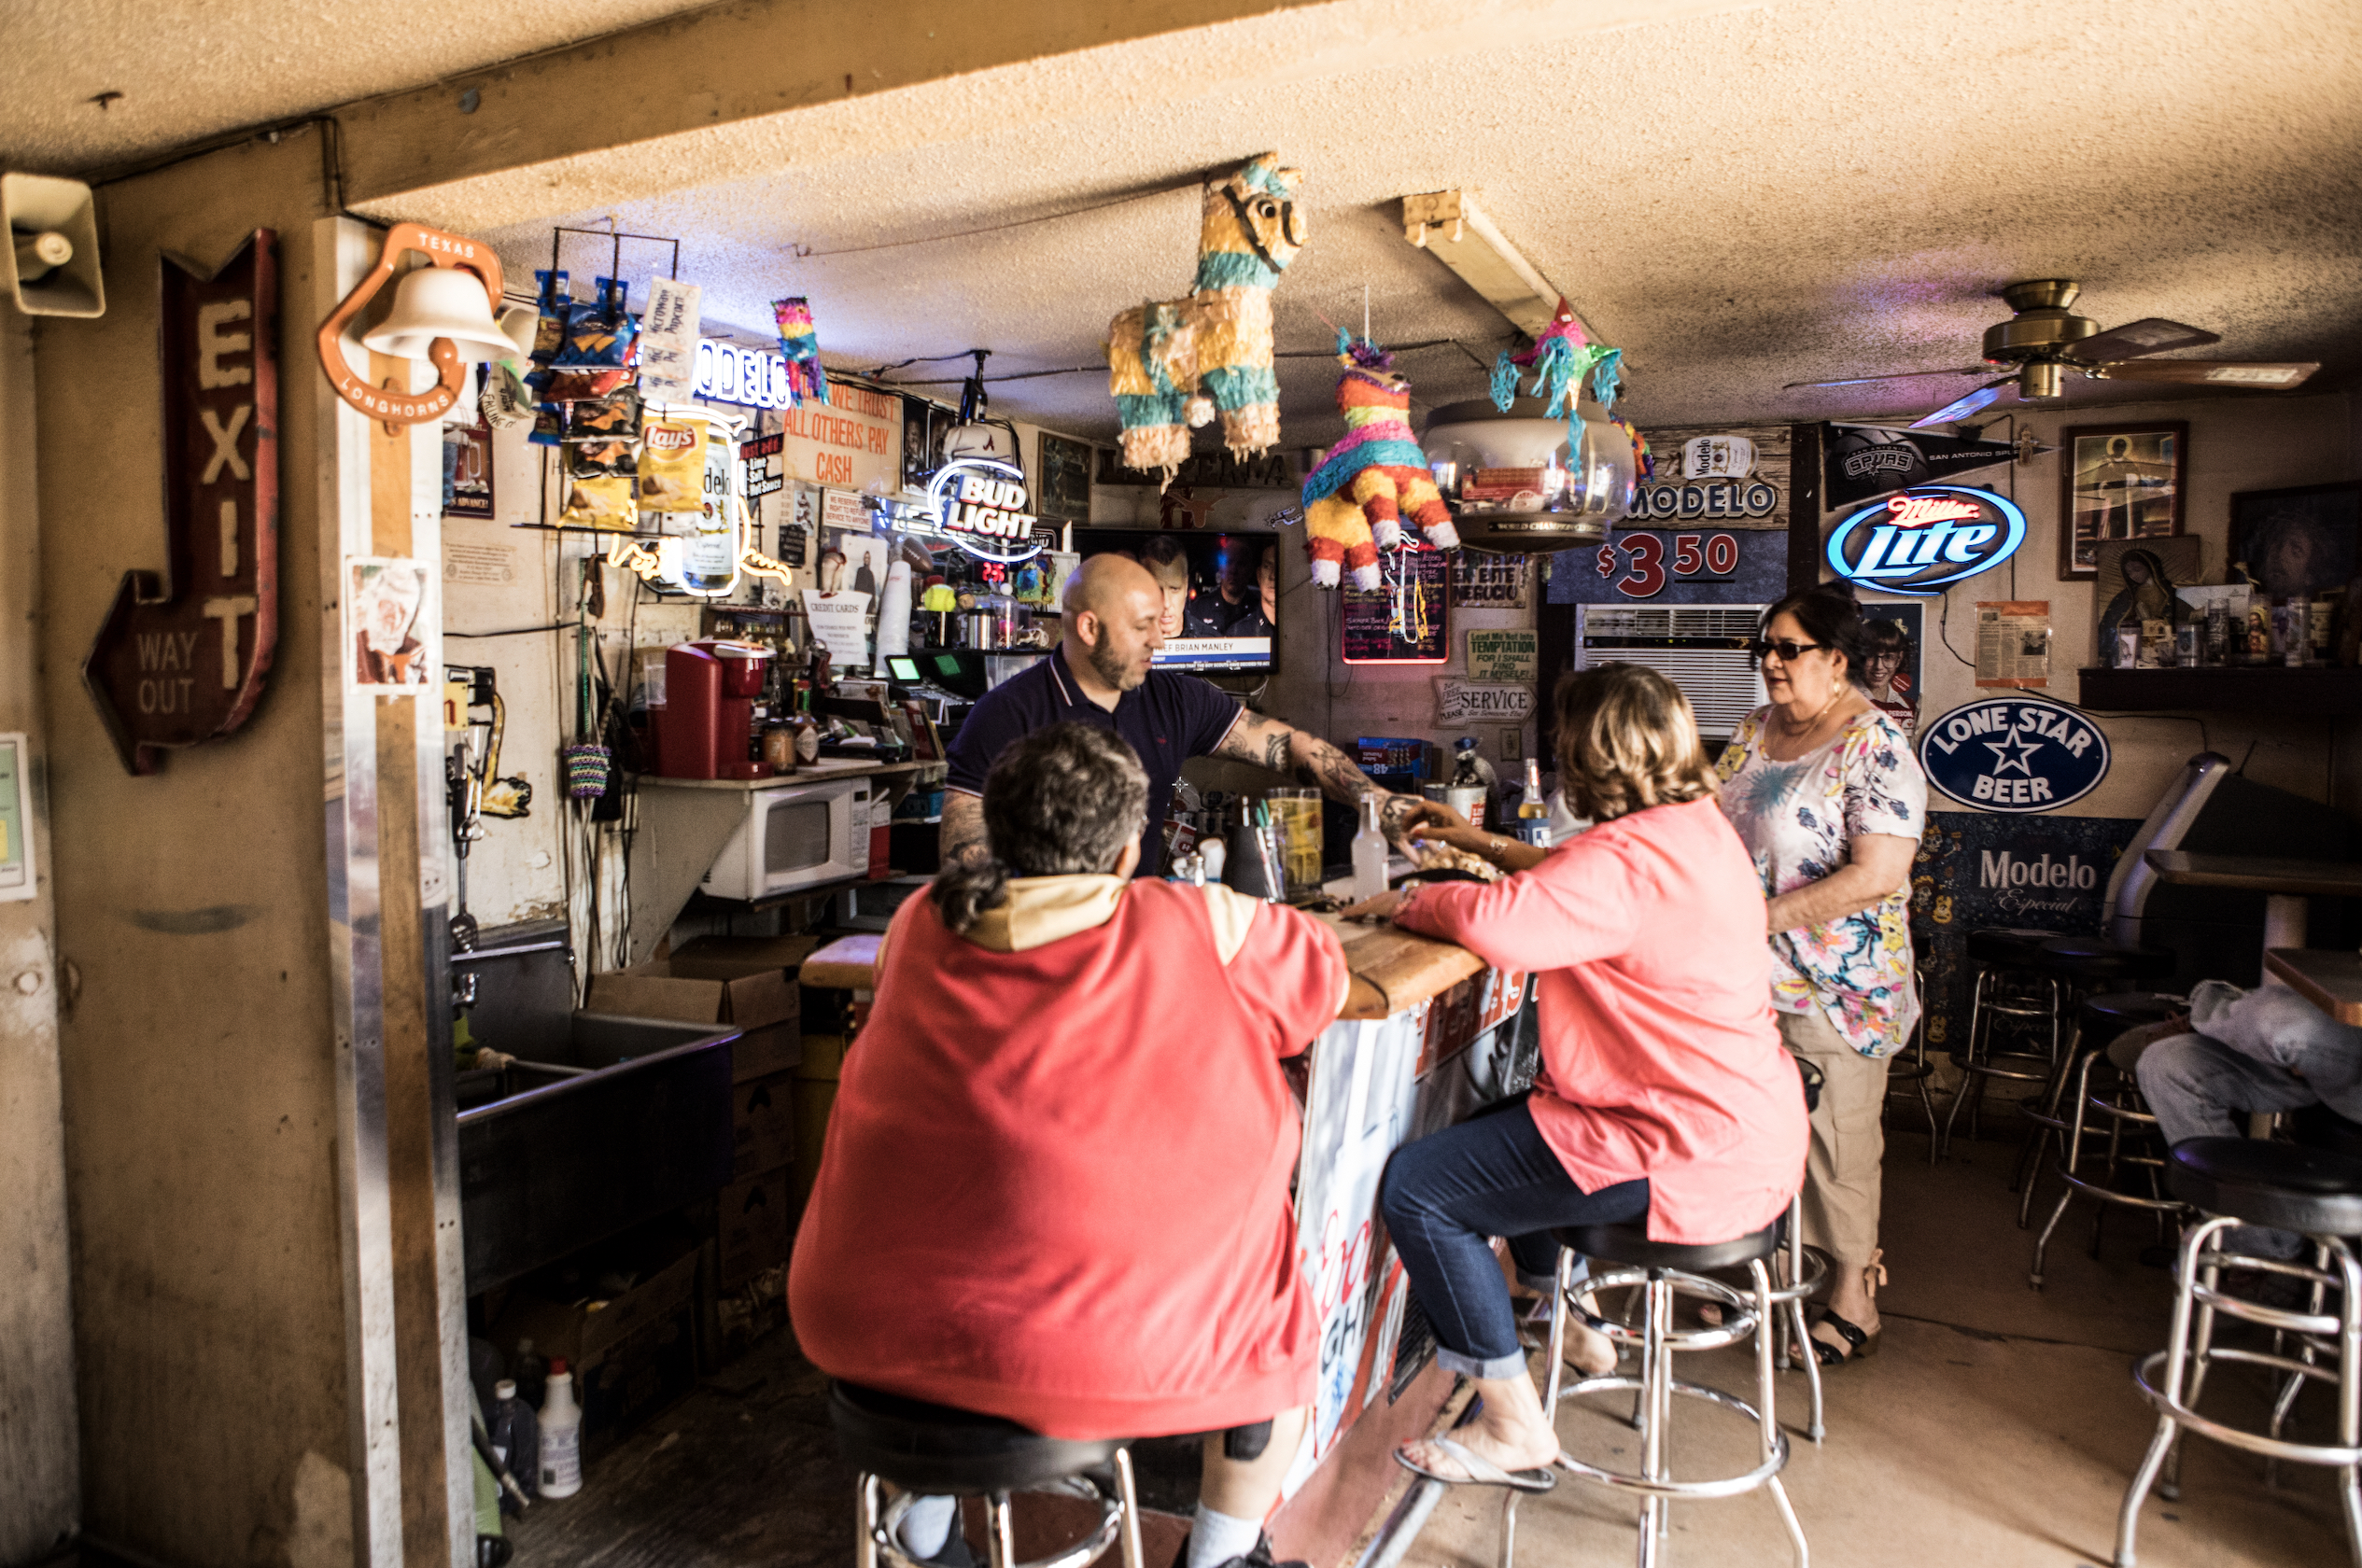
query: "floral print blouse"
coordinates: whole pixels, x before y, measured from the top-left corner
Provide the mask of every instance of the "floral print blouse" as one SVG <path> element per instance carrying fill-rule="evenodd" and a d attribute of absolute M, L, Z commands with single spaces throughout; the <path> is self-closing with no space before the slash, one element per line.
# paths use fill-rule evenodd
<path fill-rule="evenodd" d="M 1743 720 L 1719 762 L 1722 806 L 1753 858 L 1767 898 L 1785 894 L 1832 875 L 1849 861 L 1849 840 L 1866 834 L 1920 838 L 1926 820 L 1926 780 L 1905 736 L 1891 717 L 1874 707 L 1858 716 L 1826 745 L 1793 761 L 1774 761 L 1763 753 L 1767 707 Z M 1900 1050 L 1919 1015 L 1908 930 L 1906 888 L 1869 910 L 1771 936 L 1773 1007 L 1800 1015 L 1818 1005 L 1843 1040 L 1864 1056 L 1882 1058 Z"/>

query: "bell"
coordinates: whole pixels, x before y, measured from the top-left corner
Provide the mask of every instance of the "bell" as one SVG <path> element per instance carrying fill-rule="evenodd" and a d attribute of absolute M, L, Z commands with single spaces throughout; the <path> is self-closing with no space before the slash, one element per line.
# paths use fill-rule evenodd
<path fill-rule="evenodd" d="M 425 359 L 436 338 L 451 339 L 460 361 L 473 363 L 512 357 L 516 347 L 493 316 L 485 285 L 472 273 L 456 268 L 428 267 L 406 273 L 399 281 L 393 308 L 382 325 L 361 338 L 364 347 L 394 357 Z"/>

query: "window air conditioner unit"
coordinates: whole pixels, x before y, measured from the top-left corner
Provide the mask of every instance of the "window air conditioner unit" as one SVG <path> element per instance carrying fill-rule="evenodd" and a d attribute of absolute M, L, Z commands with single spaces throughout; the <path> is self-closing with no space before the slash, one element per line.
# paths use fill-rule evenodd
<path fill-rule="evenodd" d="M 1652 668 L 1670 679 L 1691 702 L 1703 735 L 1727 738 L 1745 716 L 1769 700 L 1748 647 L 1758 632 L 1765 605 L 1669 606 L 1595 604 L 1579 606 L 1575 668 L 1583 669 L 1616 662 Z"/>

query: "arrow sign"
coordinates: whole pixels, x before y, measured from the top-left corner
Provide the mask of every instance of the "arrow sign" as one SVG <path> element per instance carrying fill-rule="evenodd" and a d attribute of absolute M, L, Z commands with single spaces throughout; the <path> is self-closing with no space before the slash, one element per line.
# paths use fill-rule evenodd
<path fill-rule="evenodd" d="M 227 735 L 247 720 L 260 697 L 275 648 L 277 570 L 277 292 L 275 232 L 260 229 L 219 270 L 206 276 L 171 255 L 162 260 L 161 329 L 166 534 L 164 571 L 127 570 L 83 667 L 86 685 L 128 769 L 137 776 L 162 771 L 163 749 L 193 746 Z"/>

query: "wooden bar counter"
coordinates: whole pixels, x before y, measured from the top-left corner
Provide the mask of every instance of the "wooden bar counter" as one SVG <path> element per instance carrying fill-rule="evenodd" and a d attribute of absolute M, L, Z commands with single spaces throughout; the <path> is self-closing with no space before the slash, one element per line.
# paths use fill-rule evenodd
<path fill-rule="evenodd" d="M 1463 947 L 1394 929 L 1324 917 L 1342 940 L 1353 980 L 1339 1019 L 1287 1065 L 1304 1111 L 1304 1134 L 1295 1189 L 1301 1265 L 1323 1323 L 1312 1423 L 1270 1527 L 1276 1557 L 1333 1568 L 1363 1560 L 1377 1534 L 1414 1533 L 1431 1505 L 1390 1456 L 1396 1444 L 1432 1431 L 1453 1407 L 1458 1379 L 1441 1369 L 1375 1207 L 1385 1160 L 1404 1141 L 1455 1122 L 1529 1082 L 1534 1056 L 1531 1026 L 1517 1027 L 1530 994 L 1529 976 L 1495 971 Z M 878 934 L 842 937 L 804 959 L 799 975 L 806 988 L 846 993 L 854 1030 L 874 990 Z M 1158 1519 L 1157 1538 L 1177 1537 L 1179 1520 Z"/>

